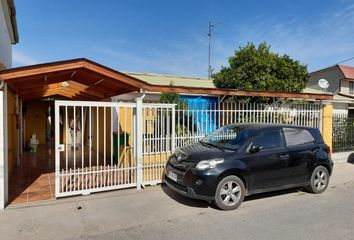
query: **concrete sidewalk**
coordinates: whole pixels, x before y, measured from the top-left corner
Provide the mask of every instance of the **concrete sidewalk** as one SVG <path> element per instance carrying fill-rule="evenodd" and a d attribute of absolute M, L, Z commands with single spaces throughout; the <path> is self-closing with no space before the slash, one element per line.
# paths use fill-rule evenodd
<path fill-rule="evenodd" d="M 221 229 L 228 228 L 230 233 L 236 235 L 234 225 L 240 226 L 236 233 L 240 236 L 246 236 L 249 232 L 256 239 L 263 235 L 273 239 L 278 236 L 282 239 L 301 239 L 297 228 L 305 224 L 292 216 L 305 216 L 313 212 L 321 217 L 325 213 L 330 218 L 339 218 L 336 214 L 350 214 L 346 217 L 342 217 L 338 223 L 342 225 L 349 224 L 352 229 L 352 219 L 354 219 L 354 208 L 347 205 L 353 200 L 354 188 L 354 165 L 342 163 L 335 165 L 329 188 L 326 192 L 320 195 L 308 194 L 296 189 L 257 195 L 248 197 L 237 211 L 225 212 L 214 209 L 206 202 L 188 199 L 172 192 L 164 186 L 149 187 L 141 191 L 134 189 L 61 199 L 35 205 L 9 208 L 0 213 L 0 239 L 109 239 L 210 239 L 229 236 Z M 295 224 L 290 230 L 296 235 L 293 237 L 275 233 L 271 224 Z M 340 234 L 354 234 L 354 230 L 346 230 L 332 237 L 328 237 L 324 239 L 339 239 L 346 236 Z M 269 231 L 257 236 L 257 229 L 250 229 L 251 225 L 262 229 L 269 225 Z M 315 225 L 324 227 L 329 223 L 325 219 Z M 289 231 L 287 226 L 283 231 Z M 312 235 L 311 239 L 318 239 Z M 281 221 L 282 217 L 285 222 Z M 279 226 L 279 230 L 283 228 Z"/>
<path fill-rule="evenodd" d="M 332 153 L 331 158 L 332 156 L 332 160 L 336 163 L 345 163 L 349 161 L 347 160 L 352 160 L 354 157 L 354 152 L 352 151 L 348 151 L 344 152 L 340 152 Z"/>

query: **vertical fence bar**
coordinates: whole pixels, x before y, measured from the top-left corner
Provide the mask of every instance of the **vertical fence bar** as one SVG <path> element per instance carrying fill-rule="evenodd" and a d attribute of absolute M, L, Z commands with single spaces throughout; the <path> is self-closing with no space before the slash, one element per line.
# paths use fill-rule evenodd
<path fill-rule="evenodd" d="M 136 101 L 136 126 L 137 148 L 137 189 L 140 190 L 141 188 L 143 178 L 142 171 L 143 154 L 142 143 L 142 133 L 143 135 L 142 128 L 142 120 L 143 103 L 141 98 L 137 98 Z"/>
<path fill-rule="evenodd" d="M 89 107 L 89 170 L 91 173 L 92 169 L 92 110 L 90 105 Z M 92 180 L 92 175 L 90 172 L 89 180 L 89 184 L 90 182 L 89 188 L 91 188 Z"/>
<path fill-rule="evenodd" d="M 84 116 L 84 112 L 83 108 L 85 107 L 81 106 L 81 170 L 85 169 L 84 168 L 84 120 L 85 120 Z M 83 173 L 81 173 L 81 189 L 83 189 L 83 179 L 84 181 Z"/>
<path fill-rule="evenodd" d="M 106 168 L 106 108 L 104 105 L 103 110 L 103 161 L 104 171 Z M 103 176 L 103 185 L 105 188 L 106 184 L 106 172 Z"/>
<path fill-rule="evenodd" d="M 60 154 L 59 150 L 60 138 L 60 125 L 59 127 L 60 121 L 60 108 L 58 102 L 55 102 L 55 196 L 57 197 L 59 194 L 60 188 L 59 190 L 60 176 Z"/>
<path fill-rule="evenodd" d="M 96 168 L 95 166 L 96 171 L 98 171 L 99 163 L 99 108 L 97 105 L 96 110 L 96 131 L 95 131 L 97 136 L 96 139 Z M 96 187 L 98 187 L 99 180 L 97 172 L 96 173 L 95 175 L 96 179 Z"/>

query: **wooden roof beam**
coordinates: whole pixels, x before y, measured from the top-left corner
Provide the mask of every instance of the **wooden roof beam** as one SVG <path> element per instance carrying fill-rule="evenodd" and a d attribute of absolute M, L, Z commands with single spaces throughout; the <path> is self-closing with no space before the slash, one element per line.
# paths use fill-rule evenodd
<path fill-rule="evenodd" d="M 8 71 L 5 70 L 4 72 L 0 74 L 0 79 L 5 81 L 9 80 L 14 81 L 14 79 L 18 78 L 31 77 L 43 75 L 57 74 L 58 72 L 62 72 L 64 71 L 65 73 L 74 71 L 80 68 L 82 68 L 83 64 L 83 63 L 79 61 L 80 62 L 66 63 L 60 64 L 58 65 L 53 63 L 53 64 L 44 65 L 41 67 L 35 67 L 31 68 L 30 66 L 22 69 L 20 68 L 19 67 L 17 71 L 12 72 L 11 69 Z"/>
<path fill-rule="evenodd" d="M 175 86 L 152 85 L 145 88 L 145 90 L 155 92 L 181 93 L 191 93 L 198 94 L 217 95 L 238 96 L 261 97 L 287 98 L 309 99 L 324 100 L 329 100 L 333 99 L 333 95 L 328 94 L 306 93 L 301 93 L 279 92 L 255 91 L 248 91 L 228 89 L 208 88 L 181 87 Z"/>

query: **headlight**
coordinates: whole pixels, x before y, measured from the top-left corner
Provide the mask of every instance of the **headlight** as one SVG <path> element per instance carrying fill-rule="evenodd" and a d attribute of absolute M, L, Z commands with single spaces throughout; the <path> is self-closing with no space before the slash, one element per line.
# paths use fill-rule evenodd
<path fill-rule="evenodd" d="M 213 159 L 211 160 L 204 160 L 198 163 L 196 167 L 196 169 L 200 170 L 211 169 L 216 167 L 216 165 L 221 163 L 225 161 L 222 159 Z"/>

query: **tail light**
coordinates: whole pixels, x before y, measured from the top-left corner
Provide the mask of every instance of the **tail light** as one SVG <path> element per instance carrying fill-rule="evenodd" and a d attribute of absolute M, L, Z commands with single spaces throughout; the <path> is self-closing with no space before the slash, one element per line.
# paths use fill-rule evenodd
<path fill-rule="evenodd" d="M 330 160 L 331 158 L 331 154 L 332 152 L 330 146 L 326 145 L 325 151 L 328 153 Z"/>

